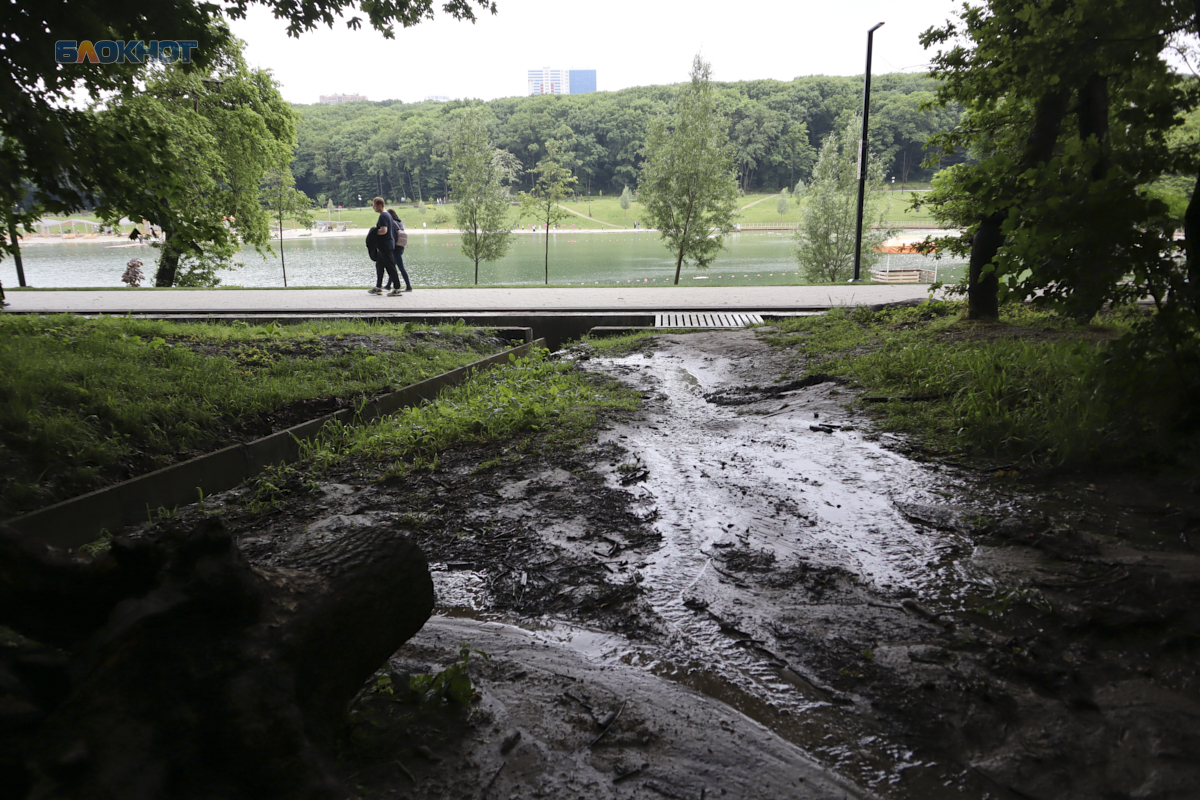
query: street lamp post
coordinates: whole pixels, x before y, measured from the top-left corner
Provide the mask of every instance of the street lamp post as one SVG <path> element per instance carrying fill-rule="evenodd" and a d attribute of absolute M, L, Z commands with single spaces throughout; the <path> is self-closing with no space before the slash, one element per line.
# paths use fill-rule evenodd
<path fill-rule="evenodd" d="M 860 282 L 861 251 L 865 189 L 865 184 L 867 177 L 868 153 L 868 129 L 873 33 L 885 23 L 880 22 L 868 30 L 865 76 L 862 130 L 859 146 L 857 220 L 856 225 L 855 256 L 853 277 L 850 282 L 855 283 Z"/>

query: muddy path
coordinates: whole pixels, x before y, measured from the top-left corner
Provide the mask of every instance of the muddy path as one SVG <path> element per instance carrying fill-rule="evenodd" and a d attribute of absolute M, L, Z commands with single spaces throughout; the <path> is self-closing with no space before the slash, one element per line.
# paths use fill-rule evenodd
<path fill-rule="evenodd" d="M 203 513 L 221 513 L 250 557 L 264 563 L 379 525 L 416 538 L 429 557 L 437 586 L 438 614 L 382 671 L 395 686 L 453 663 L 465 642 L 478 701 L 465 716 L 414 708 L 387 690 L 362 695 L 344 754 L 347 779 L 369 797 L 589 797 L 1180 798 L 1200 796 L 1200 701 L 1200 564 L 1192 548 L 1200 520 L 1198 496 L 1167 478 L 1114 475 L 1031 483 L 1028 478 L 912 461 L 902 440 L 878 432 L 846 410 L 849 388 L 821 377 L 800 381 L 805 365 L 744 331 L 656 337 L 633 355 L 605 359 L 581 348 L 560 353 L 586 370 L 620 379 L 643 393 L 643 408 L 632 418 L 612 421 L 596 440 L 573 452 L 533 453 L 499 447 L 447 452 L 438 469 L 389 485 L 351 464 L 272 514 L 250 510 L 243 491 L 213 499 Z"/>

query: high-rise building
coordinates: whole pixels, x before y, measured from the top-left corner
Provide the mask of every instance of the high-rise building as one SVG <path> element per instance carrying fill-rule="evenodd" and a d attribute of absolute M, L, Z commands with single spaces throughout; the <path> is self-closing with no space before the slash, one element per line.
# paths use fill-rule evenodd
<path fill-rule="evenodd" d="M 595 93 L 596 89 L 596 70 L 569 70 L 569 86 L 571 94 Z"/>
<path fill-rule="evenodd" d="M 528 95 L 549 94 L 582 94 L 596 91 L 596 70 L 574 70 L 552 69 L 547 67 L 542 69 L 528 71 Z"/>
<path fill-rule="evenodd" d="M 353 94 L 337 94 L 333 95 L 320 95 L 320 104 L 336 104 L 357 101 L 365 101 L 369 98 L 363 95 Z"/>

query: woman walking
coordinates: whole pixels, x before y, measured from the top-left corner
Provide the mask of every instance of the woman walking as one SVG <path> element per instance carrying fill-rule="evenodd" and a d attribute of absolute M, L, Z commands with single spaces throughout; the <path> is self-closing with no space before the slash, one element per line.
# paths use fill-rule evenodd
<path fill-rule="evenodd" d="M 387 212 L 393 219 L 397 227 L 394 252 L 394 262 L 407 287 L 405 291 L 412 292 L 412 286 L 403 261 L 403 255 L 407 242 L 407 234 L 403 222 L 394 209 L 388 208 Z M 393 289 L 390 276 L 386 289 Z M 399 291 L 398 281 L 394 288 Z"/>

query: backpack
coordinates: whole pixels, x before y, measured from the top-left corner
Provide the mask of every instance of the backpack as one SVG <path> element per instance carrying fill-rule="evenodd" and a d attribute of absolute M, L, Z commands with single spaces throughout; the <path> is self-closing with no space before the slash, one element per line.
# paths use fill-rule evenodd
<path fill-rule="evenodd" d="M 407 247 L 408 235 L 404 228 L 398 228 L 395 237 L 395 245 L 398 247 Z"/>

